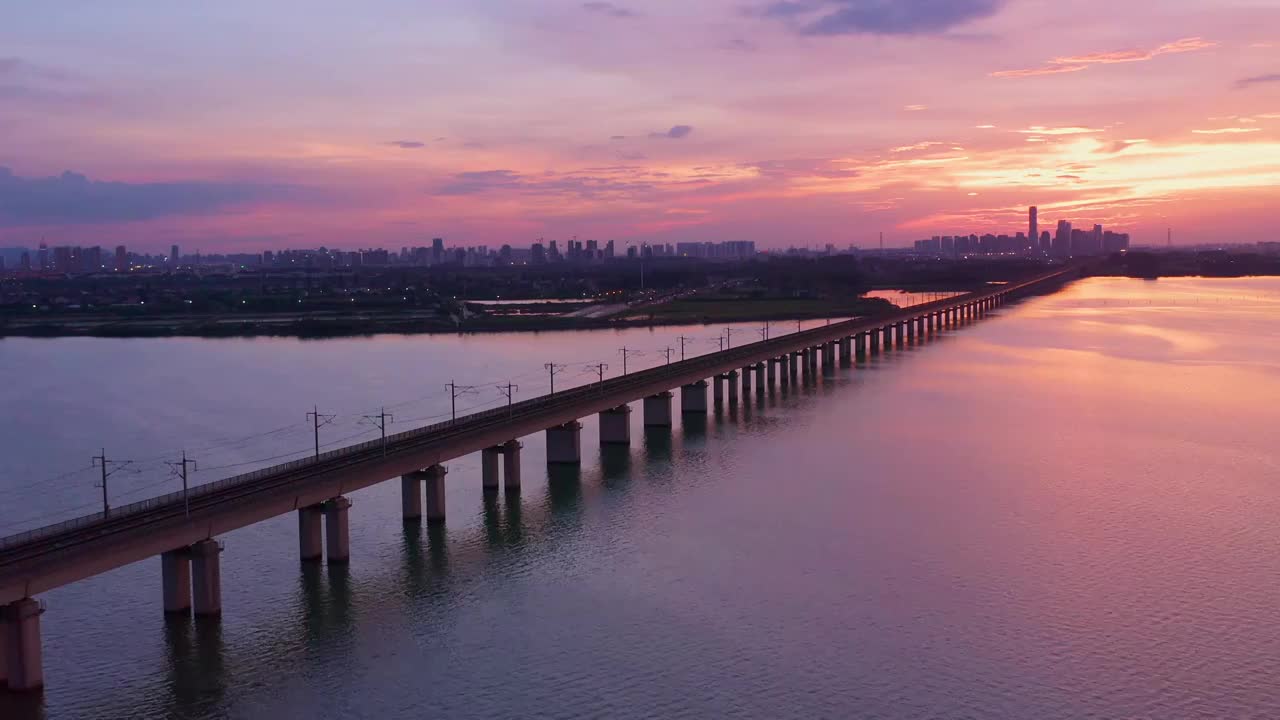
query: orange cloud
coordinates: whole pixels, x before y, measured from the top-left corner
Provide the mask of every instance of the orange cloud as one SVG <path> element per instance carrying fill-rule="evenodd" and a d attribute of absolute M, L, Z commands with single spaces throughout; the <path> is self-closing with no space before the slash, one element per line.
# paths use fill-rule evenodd
<path fill-rule="evenodd" d="M 1098 64 L 1112 64 L 1147 61 L 1161 55 L 1191 52 L 1217 47 L 1217 42 L 1207 41 L 1199 37 L 1191 37 L 1170 42 L 1151 50 L 1126 50 L 1095 53 L 1078 56 L 1069 56 L 1053 58 L 1044 67 L 992 72 L 991 77 L 1006 78 L 1015 78 L 1078 72 Z"/>

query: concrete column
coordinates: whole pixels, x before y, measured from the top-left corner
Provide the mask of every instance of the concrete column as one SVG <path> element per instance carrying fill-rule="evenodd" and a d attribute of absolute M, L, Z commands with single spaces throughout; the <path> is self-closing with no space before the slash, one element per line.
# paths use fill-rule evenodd
<path fill-rule="evenodd" d="M 834 365 L 835 353 L 834 343 L 830 342 L 823 343 L 821 352 L 822 358 L 822 365 L 824 370 L 832 369 Z"/>
<path fill-rule="evenodd" d="M 643 422 L 645 427 L 672 427 L 672 399 L 673 395 L 669 390 L 643 398 Z"/>
<path fill-rule="evenodd" d="M 681 414 L 706 414 L 708 410 L 707 399 L 707 382 L 703 380 L 695 383 L 682 386 L 681 391 Z"/>
<path fill-rule="evenodd" d="M 191 545 L 189 549 L 191 561 L 194 614 L 198 617 L 216 617 L 221 615 L 220 568 L 220 555 L 222 548 L 218 541 L 211 539 L 206 539 Z"/>
<path fill-rule="evenodd" d="M 731 407 L 738 405 L 739 391 L 738 381 L 739 375 L 737 371 L 730 371 L 727 375 L 727 380 L 728 400 Z"/>
<path fill-rule="evenodd" d="M 757 363 L 754 367 L 755 373 L 755 389 L 758 396 L 764 396 L 766 389 L 766 363 L 762 361 Z"/>
<path fill-rule="evenodd" d="M 794 351 L 790 354 L 789 373 L 789 377 L 792 384 L 796 382 L 800 369 L 804 363 L 804 356 L 803 351 Z"/>
<path fill-rule="evenodd" d="M 851 363 L 853 358 L 852 341 L 852 337 L 845 337 L 840 339 L 839 343 L 840 347 L 840 359 L 842 364 L 847 365 Z"/>
<path fill-rule="evenodd" d="M 770 388 L 774 387 L 777 380 L 777 366 L 780 361 L 778 358 L 770 358 L 767 362 L 766 378 L 765 380 Z"/>
<path fill-rule="evenodd" d="M 745 366 L 741 372 L 742 394 L 744 400 L 750 397 L 752 384 L 752 370 L 751 366 Z"/>
<path fill-rule="evenodd" d="M 161 554 L 163 607 L 164 613 L 189 613 L 192 606 L 192 593 L 191 560 L 186 548 L 169 551 Z"/>
<path fill-rule="evenodd" d="M 446 490 L 445 477 L 448 471 L 445 467 L 437 464 L 429 467 L 423 473 L 425 481 L 426 499 L 426 515 L 428 522 L 443 522 L 446 517 L 446 505 L 445 500 Z"/>
<path fill-rule="evenodd" d="M 631 434 L 630 417 L 632 410 L 630 406 L 625 404 L 620 406 L 599 412 L 599 428 L 600 444 L 605 445 L 629 445 Z"/>
<path fill-rule="evenodd" d="M 422 515 L 422 483 L 423 477 L 418 471 L 402 475 L 402 516 L 404 520 L 411 521 L 421 520 Z"/>
<path fill-rule="evenodd" d="M 724 385 L 727 379 L 726 375 L 720 374 L 713 377 L 713 400 L 716 407 L 722 406 L 724 399 Z"/>
<path fill-rule="evenodd" d="M 340 496 L 327 501 L 324 505 L 324 512 L 326 528 L 327 562 L 331 565 L 348 563 L 350 558 L 349 523 L 349 509 L 352 503 L 348 498 Z"/>
<path fill-rule="evenodd" d="M 867 332 L 859 332 L 856 336 L 854 342 L 856 357 L 860 359 L 865 357 L 867 353 Z"/>
<path fill-rule="evenodd" d="M 581 423 L 575 420 L 565 424 L 547 429 L 546 433 L 547 453 L 547 464 L 581 464 L 581 443 L 580 439 Z"/>
<path fill-rule="evenodd" d="M 299 532 L 300 557 L 303 562 L 321 562 L 323 557 L 322 505 L 314 505 L 297 509 Z"/>
<path fill-rule="evenodd" d="M 499 489 L 499 467 L 502 450 L 500 445 L 482 449 L 481 459 L 482 477 L 482 486 L 483 490 L 491 492 Z"/>
<path fill-rule="evenodd" d="M 905 333 L 907 323 L 904 321 L 898 322 L 896 333 L 896 342 L 899 347 L 905 346 L 906 341 L 906 331 Z"/>
<path fill-rule="evenodd" d="M 521 484 L 521 445 L 518 440 L 513 439 L 502 445 L 504 461 L 503 472 L 504 487 L 506 492 L 519 492 Z"/>
<path fill-rule="evenodd" d="M 16 692 L 37 691 L 43 687 L 43 677 L 40 617 L 44 611 L 39 602 L 30 598 L 23 598 L 0 608 L 0 654 L 4 655 L 0 662 L 0 680 L 7 678 L 8 690 Z"/>
<path fill-rule="evenodd" d="M 909 340 L 914 340 L 916 336 L 916 321 L 913 319 L 906 321 L 906 335 Z"/>

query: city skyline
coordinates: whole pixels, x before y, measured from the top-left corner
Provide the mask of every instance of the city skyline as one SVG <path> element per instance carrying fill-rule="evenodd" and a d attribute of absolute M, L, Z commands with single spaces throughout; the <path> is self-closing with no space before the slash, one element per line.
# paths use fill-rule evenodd
<path fill-rule="evenodd" d="M 441 235 L 467 246 L 524 246 L 539 237 L 612 239 L 622 244 L 750 240 L 763 250 L 831 244 L 897 247 L 959 228 L 1026 228 L 1028 205 L 1038 205 L 1042 230 L 1067 217 L 1127 230 L 1136 244 L 1161 245 L 1172 226 L 1176 244 L 1275 241 L 1271 189 L 1280 183 L 1280 43 L 1280 10 L 1241 0 L 1053 6 L 1036 0 L 872 3 L 856 0 L 762 3 L 716 0 L 692 7 L 670 3 L 499 2 L 484 6 L 448 0 L 410 9 L 385 3 L 322 6 L 308 19 L 306 36 L 291 32 L 293 13 L 236 1 L 194 10 L 145 1 L 118 8 L 83 6 L 72 23 L 59 8 L 32 7 L 0 24 L 0 129 L 10 141 L 0 153 L 0 246 L 117 245 L 157 250 L 175 243 L 216 253 L 321 245 L 346 248 L 411 246 Z M 246 26 L 274 41 L 245 37 Z"/>

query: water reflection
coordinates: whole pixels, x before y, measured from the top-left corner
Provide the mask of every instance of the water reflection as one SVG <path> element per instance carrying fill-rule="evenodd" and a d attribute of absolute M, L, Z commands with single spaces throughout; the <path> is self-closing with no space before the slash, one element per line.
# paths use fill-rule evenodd
<path fill-rule="evenodd" d="M 221 704 L 227 689 L 228 672 L 226 666 L 222 622 L 215 618 L 193 618 L 172 615 L 166 616 L 163 630 L 169 694 L 168 701 L 170 717 L 201 717 Z"/>

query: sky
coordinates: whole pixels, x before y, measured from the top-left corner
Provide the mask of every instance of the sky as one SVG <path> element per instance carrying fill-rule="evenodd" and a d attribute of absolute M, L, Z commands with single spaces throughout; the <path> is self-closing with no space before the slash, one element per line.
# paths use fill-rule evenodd
<path fill-rule="evenodd" d="M 0 0 L 0 245 L 121 244 L 140 250 L 251 252 L 286 247 L 402 247 L 444 237 L 449 245 L 525 246 L 538 239 L 614 239 L 619 243 L 752 240 L 764 248 L 874 245 L 901 246 L 931 235 L 1024 231 L 1028 205 L 1039 205 L 1042 229 L 1061 219 L 1131 232 L 1134 243 L 1163 243 L 1170 227 L 1176 244 L 1280 239 L 1280 0 L 393 0 L 221 0 L 215 3 L 177 3 L 160 0 Z"/>

